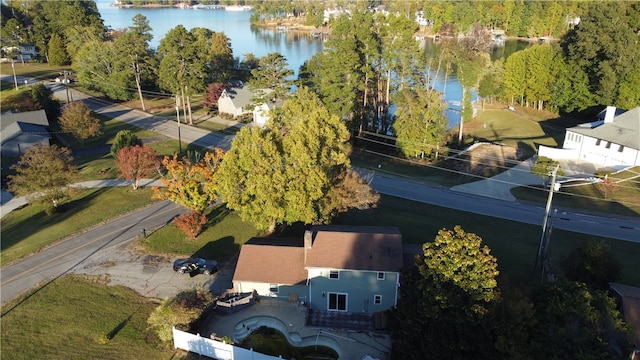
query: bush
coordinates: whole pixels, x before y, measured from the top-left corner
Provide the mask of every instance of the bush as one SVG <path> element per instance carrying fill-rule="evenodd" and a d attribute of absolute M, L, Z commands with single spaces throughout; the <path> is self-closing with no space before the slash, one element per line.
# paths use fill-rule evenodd
<path fill-rule="evenodd" d="M 213 300 L 211 293 L 202 289 L 189 289 L 181 292 L 171 298 L 165 299 L 151 314 L 147 321 L 151 328 L 156 331 L 160 340 L 166 343 L 171 342 L 173 338 L 172 327 L 174 327 L 186 330 L 189 328 L 191 323 L 199 318 L 202 312 Z"/>

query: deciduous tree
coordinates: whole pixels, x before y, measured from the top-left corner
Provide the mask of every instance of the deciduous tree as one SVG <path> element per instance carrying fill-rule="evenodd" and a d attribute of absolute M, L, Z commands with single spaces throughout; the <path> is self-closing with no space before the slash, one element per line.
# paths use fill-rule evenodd
<path fill-rule="evenodd" d="M 125 179 L 131 182 L 133 189 L 136 190 L 139 188 L 139 181 L 144 178 L 152 176 L 155 173 L 159 173 L 160 167 L 160 161 L 157 152 L 151 148 L 145 145 L 142 146 L 137 145 L 133 146 L 126 146 L 118 150 L 116 164 L 120 171 L 120 175 Z"/>
<path fill-rule="evenodd" d="M 162 162 L 166 170 L 166 174 L 161 180 L 165 187 L 154 187 L 154 197 L 171 201 L 186 208 L 200 213 L 217 200 L 217 186 L 216 173 L 224 156 L 223 150 L 217 148 L 212 152 L 206 152 L 202 158 L 196 159 L 191 159 L 185 156 L 181 160 L 176 153 L 172 158 L 165 156 Z"/>
<path fill-rule="evenodd" d="M 16 171 L 16 175 L 9 175 L 9 190 L 19 196 L 27 196 L 29 199 L 51 204 L 55 210 L 60 206 L 62 201 L 69 196 L 70 189 L 66 187 L 74 181 L 77 173 L 77 169 L 72 162 L 71 151 L 67 148 L 62 148 L 55 145 L 36 145 L 24 153 L 16 164 L 11 168 Z"/>
<path fill-rule="evenodd" d="M 101 123 L 97 118 L 93 116 L 92 111 L 82 101 L 76 101 L 66 105 L 59 120 L 62 130 L 71 134 L 83 144 L 85 140 L 91 137 L 97 136 L 101 134 Z"/>
<path fill-rule="evenodd" d="M 564 176 L 564 171 L 560 165 L 559 167 L 559 162 L 550 158 L 543 156 L 538 156 L 534 164 L 531 169 L 531 173 L 538 176 L 542 177 L 544 185 L 547 186 L 555 168 L 558 167 L 556 174 L 558 176 Z"/>
<path fill-rule="evenodd" d="M 452 230 L 441 229 L 433 242 L 428 242 L 423 245 L 423 254 L 416 257 L 416 268 L 407 271 L 400 286 L 400 297 L 397 307 L 389 312 L 389 328 L 394 341 L 394 357 L 406 359 L 445 358 L 450 359 L 471 357 L 490 358 L 494 357 L 493 335 L 490 324 L 492 312 L 500 297 L 496 279 L 498 273 L 496 260 L 478 235 L 465 232 L 459 225 Z"/>
<path fill-rule="evenodd" d="M 620 279 L 621 269 L 610 251 L 610 247 L 606 244 L 602 242 L 594 242 L 590 241 L 577 247 L 563 260 L 562 265 L 565 275 L 569 280 L 574 281 L 582 282 L 596 289 L 607 291 L 609 288 L 609 283 Z"/>
<path fill-rule="evenodd" d="M 229 208 L 237 211 L 243 219 L 254 223 L 258 228 L 273 230 L 277 224 L 300 222 L 311 224 L 328 222 L 343 203 L 337 195 L 350 165 L 347 153 L 348 132 L 344 124 L 334 115 L 330 115 L 315 94 L 303 87 L 287 100 L 280 111 L 276 113 L 267 129 L 243 128 L 233 142 L 231 149 L 226 155 L 217 176 L 221 196 Z"/>

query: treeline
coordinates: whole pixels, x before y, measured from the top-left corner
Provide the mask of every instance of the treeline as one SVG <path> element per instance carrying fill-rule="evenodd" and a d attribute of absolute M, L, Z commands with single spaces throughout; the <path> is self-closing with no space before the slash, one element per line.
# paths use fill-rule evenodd
<path fill-rule="evenodd" d="M 433 78 L 455 75 L 462 86 L 462 120 L 458 137 L 460 143 L 464 124 L 473 116 L 472 93 L 477 93 L 481 98 L 560 112 L 569 112 L 610 105 L 630 109 L 640 104 L 640 2 L 557 2 L 580 15 L 580 22 L 554 42 L 531 46 L 510 56 L 506 61 L 490 62 L 488 51 L 493 44 L 489 30 L 493 27 L 505 27 L 510 32 L 525 21 L 518 16 L 498 17 L 482 13 L 486 9 L 503 14 L 513 4 L 512 13 L 516 8 L 549 9 L 555 2 L 505 2 L 425 2 L 418 8 L 416 3 L 404 2 L 403 11 L 370 11 L 372 3 L 355 2 L 348 13 L 337 15 L 330 20 L 332 36 L 325 44 L 323 52 L 316 54 L 300 68 L 297 85 L 309 87 L 317 94 L 330 112 L 345 121 L 351 130 L 360 134 L 366 131 L 395 136 L 403 154 L 408 157 L 431 158 L 437 155 L 437 149 L 450 144 L 442 94 L 432 89 Z M 283 98 L 289 85 L 286 59 L 278 54 L 270 54 L 262 60 L 246 53 L 242 62 L 232 54 L 230 39 L 224 34 L 201 28 L 187 30 L 182 26 L 175 27 L 161 41 L 157 51 L 148 47 L 152 34 L 147 19 L 137 15 L 128 29 L 106 31 L 93 1 L 71 1 L 49 2 L 29 1 L 2 5 L 3 40 L 34 43 L 43 58 L 56 65 L 72 64 L 75 73 L 83 85 L 103 92 L 113 99 L 128 100 L 142 96 L 145 91 L 158 91 L 178 96 L 205 92 L 211 83 L 221 84 L 239 76 L 249 78 L 259 88 L 277 89 L 275 97 Z M 426 54 L 414 37 L 419 28 L 414 12 L 420 9 L 435 29 L 438 25 L 433 8 L 455 6 L 455 16 L 462 16 L 470 5 L 485 17 L 465 31 L 463 37 L 445 38 L 435 54 Z M 264 13 L 266 7 L 282 6 L 277 14 L 295 13 L 305 17 L 312 5 L 296 10 L 290 8 L 304 3 L 271 1 L 258 4 L 256 14 Z M 467 27 L 463 21 L 444 17 L 459 29 Z M 396 3 L 387 3 L 392 10 Z"/>

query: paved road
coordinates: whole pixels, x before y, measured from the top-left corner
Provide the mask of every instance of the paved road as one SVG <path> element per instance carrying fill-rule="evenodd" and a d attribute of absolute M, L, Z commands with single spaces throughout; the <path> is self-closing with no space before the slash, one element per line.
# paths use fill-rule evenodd
<path fill-rule="evenodd" d="M 90 263 L 95 265 L 101 254 L 110 249 L 125 246 L 141 233 L 141 229 L 153 229 L 166 223 L 184 210 L 166 201 L 113 221 L 50 247 L 28 258 L 2 268 L 0 279 L 2 303 L 33 287 L 39 283 L 45 286 L 54 279 L 70 272 L 84 272 Z M 544 210 L 541 206 L 508 201 L 457 191 L 379 172 L 368 172 L 373 187 L 381 193 L 431 204 L 533 224 L 541 224 Z M 640 241 L 640 219 L 611 217 L 560 210 L 555 223 L 556 228 L 631 241 Z M 138 127 L 151 129 L 165 136 L 179 138 L 177 122 L 99 100 L 86 98 L 88 105 L 96 112 L 113 117 Z M 179 128 L 182 141 L 201 145 L 210 148 L 216 147 L 229 148 L 232 137 L 216 135 L 184 124 Z M 159 282 L 152 282 L 149 277 L 143 281 L 132 275 L 132 287 L 141 286 L 140 282 L 155 284 L 178 282 L 182 286 L 184 281 L 174 281 L 172 272 L 166 273 L 167 266 L 162 266 L 165 275 L 156 277 Z M 159 296 L 172 291 L 158 285 L 148 285 L 139 292 Z M 67 100 L 64 87 L 55 83 L 50 85 L 60 99 Z M 84 95 L 73 91 L 74 100 L 82 99 Z M 514 174 L 510 184 L 517 184 L 517 174 Z M 11 310 L 3 308 L 3 313 Z M 156 272 L 148 275 L 153 278 Z"/>

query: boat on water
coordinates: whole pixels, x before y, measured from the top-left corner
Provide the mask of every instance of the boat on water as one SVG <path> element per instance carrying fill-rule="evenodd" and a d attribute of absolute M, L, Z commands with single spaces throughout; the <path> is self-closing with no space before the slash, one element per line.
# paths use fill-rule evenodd
<path fill-rule="evenodd" d="M 252 10 L 252 6 L 248 5 L 228 5 L 230 6 L 226 6 L 225 9 L 227 11 L 248 11 Z"/>

